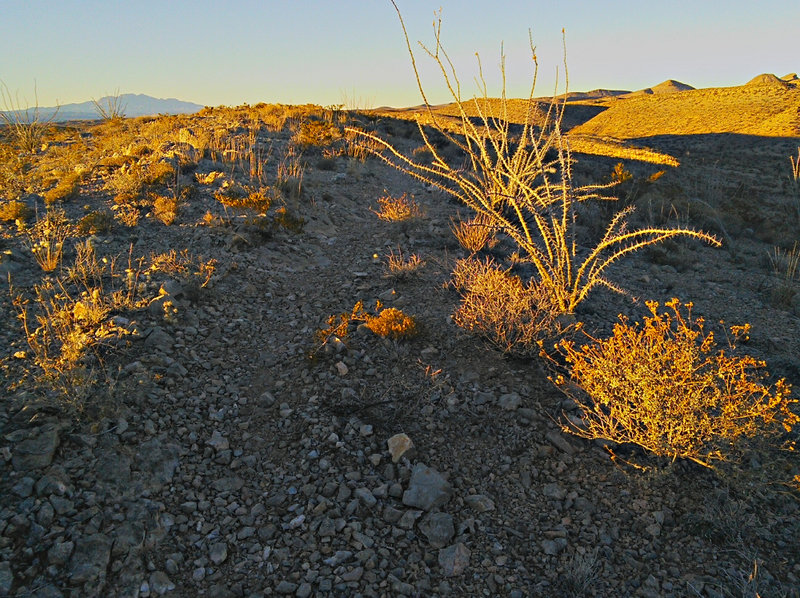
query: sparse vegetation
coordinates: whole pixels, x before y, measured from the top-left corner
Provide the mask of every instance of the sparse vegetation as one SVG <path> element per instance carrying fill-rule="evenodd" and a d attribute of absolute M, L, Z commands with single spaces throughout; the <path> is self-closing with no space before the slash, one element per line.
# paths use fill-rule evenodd
<path fill-rule="evenodd" d="M 24 108 L 18 93 L 13 95 L 5 84 L 0 81 L 0 94 L 2 98 L 4 111 L 0 111 L 0 119 L 14 142 L 23 153 L 34 154 L 41 150 L 45 134 L 55 117 L 55 113 L 46 118 L 41 116 L 38 101 L 38 90 L 34 84 L 34 104 L 32 108 L 28 103 Z"/>
<path fill-rule="evenodd" d="M 53 272 L 60 264 L 66 239 L 73 235 L 73 227 L 67 218 L 63 209 L 57 208 L 47 209 L 45 216 L 36 222 L 32 227 L 25 229 L 27 234 L 27 243 L 36 261 L 44 272 Z"/>
<path fill-rule="evenodd" d="M 737 441 L 756 436 L 763 438 L 789 431 L 800 419 L 792 411 L 791 388 L 783 378 L 768 386 L 764 363 L 746 355 L 734 355 L 735 339 L 747 337 L 749 325 L 732 327 L 728 350 L 718 349 L 712 332 L 705 331 L 703 318 L 692 318 L 690 303 L 682 306 L 676 298 L 665 304 L 669 311 L 660 311 L 658 302 L 647 302 L 650 313 L 642 326 L 629 324 L 625 317 L 615 325 L 613 335 L 606 339 L 589 338 L 590 343 L 580 347 L 573 341 L 564 341 L 559 347 L 569 367 L 569 378 L 558 376 L 554 382 L 579 405 L 581 416 L 564 424 L 564 430 L 582 437 L 638 445 L 659 456 L 688 459 L 707 466 L 728 457 Z"/>
<path fill-rule="evenodd" d="M 457 113 L 456 131 L 432 110 L 426 96 L 407 34 L 406 42 L 431 127 L 465 155 L 470 168 L 448 162 L 420 121 L 419 132 L 433 157 L 431 165 L 417 162 L 374 134 L 360 133 L 364 138 L 382 145 L 386 152 L 375 154 L 392 166 L 458 199 L 510 238 L 521 249 L 519 259 L 535 267 L 539 285 L 549 296 L 548 303 L 561 313 L 571 314 L 595 287 L 601 286 L 620 291 L 606 276 L 607 269 L 625 255 L 680 235 L 719 245 L 713 236 L 687 229 L 671 228 L 650 228 L 628 231 L 628 220 L 634 207 L 620 211 L 613 217 L 601 239 L 587 252 L 579 249 L 576 227 L 579 203 L 600 198 L 599 192 L 610 186 L 599 184 L 575 185 L 572 174 L 573 159 L 561 128 L 565 104 L 552 104 L 541 120 L 533 122 L 538 110 L 533 98 L 538 64 L 534 48 L 531 42 L 534 73 L 529 99 L 528 113 L 519 136 L 511 136 L 505 86 L 498 112 L 492 108 L 484 79 L 480 76 L 481 100 L 462 98 L 460 82 L 441 42 L 440 21 L 435 30 L 434 49 L 423 48 L 436 64 L 453 99 L 453 107 Z M 468 108 L 478 114 L 477 121 L 469 115 Z M 506 74 L 501 60 L 503 81 Z"/>

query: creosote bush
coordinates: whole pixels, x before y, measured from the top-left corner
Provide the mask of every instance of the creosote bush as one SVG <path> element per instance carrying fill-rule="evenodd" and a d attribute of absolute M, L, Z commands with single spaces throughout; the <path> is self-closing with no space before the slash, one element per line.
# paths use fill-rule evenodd
<path fill-rule="evenodd" d="M 792 429 L 800 420 L 791 408 L 797 401 L 790 398 L 791 387 L 783 378 L 769 386 L 764 363 L 746 355 L 734 355 L 735 340 L 748 335 L 749 325 L 732 327 L 728 350 L 718 349 L 713 333 L 704 331 L 702 318 L 692 319 L 690 302 L 682 306 L 676 298 L 665 304 L 669 311 L 659 311 L 659 303 L 652 301 L 647 303 L 651 314 L 642 325 L 631 325 L 623 316 L 608 339 L 589 338 L 590 343 L 579 347 L 572 341 L 560 342 L 559 349 L 570 368 L 570 379 L 558 375 L 553 381 L 577 403 L 582 415 L 580 421 L 570 420 L 563 425 L 564 430 L 585 438 L 636 444 L 658 456 L 686 459 L 708 466 L 714 461 L 725 460 L 741 438 L 774 436 Z"/>

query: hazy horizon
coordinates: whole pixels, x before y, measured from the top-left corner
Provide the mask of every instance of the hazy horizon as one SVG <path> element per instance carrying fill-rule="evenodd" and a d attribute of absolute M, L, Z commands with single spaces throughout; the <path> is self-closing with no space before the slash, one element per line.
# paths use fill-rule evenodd
<path fill-rule="evenodd" d="M 6 6 L 0 30 L 0 49 L 5 57 L 17 56 L 0 70 L 0 80 L 24 103 L 34 104 L 34 81 L 40 106 L 83 102 L 120 91 L 214 106 L 261 102 L 343 104 L 354 107 L 415 105 L 421 102 L 400 26 L 390 1 L 348 0 L 337 4 L 317 2 L 236 1 L 221 7 L 206 0 L 163 3 L 150 0 L 129 4 L 66 0 L 54 6 L 34 1 Z M 433 43 L 434 12 L 442 6 L 442 40 L 461 77 L 462 93 L 470 98 L 477 90 L 475 51 L 480 54 L 490 95 L 500 95 L 499 59 L 501 43 L 505 50 L 509 97 L 527 96 L 532 74 L 527 30 L 531 28 L 540 66 L 536 96 L 551 95 L 559 72 L 559 92 L 565 91 L 560 29 L 565 28 L 570 91 L 587 91 L 598 88 L 638 90 L 672 78 L 696 87 L 739 86 L 764 71 L 780 76 L 798 70 L 795 35 L 800 23 L 800 9 L 794 1 L 772 0 L 756 6 L 744 1 L 728 2 L 722 10 L 708 3 L 679 0 L 671 3 L 612 1 L 600 3 L 567 0 L 559 3 L 513 0 L 499 8 L 476 2 L 398 0 L 431 103 L 450 101 L 436 68 L 415 42 Z"/>

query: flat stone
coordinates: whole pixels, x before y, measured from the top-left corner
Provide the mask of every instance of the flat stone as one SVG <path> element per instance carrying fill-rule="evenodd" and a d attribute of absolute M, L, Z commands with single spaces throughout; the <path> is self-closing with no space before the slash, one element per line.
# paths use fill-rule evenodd
<path fill-rule="evenodd" d="M 51 464 L 56 450 L 59 445 L 59 428 L 55 425 L 45 425 L 40 428 L 34 437 L 19 442 L 14 449 L 11 463 L 16 471 L 25 471 L 46 467 Z"/>
<path fill-rule="evenodd" d="M 442 569 L 442 573 L 447 577 L 455 577 L 463 574 L 469 564 L 470 555 L 470 551 L 464 544 L 460 542 L 456 544 L 439 550 L 438 557 L 438 562 Z"/>
<path fill-rule="evenodd" d="M 552 539 L 546 539 L 541 541 L 540 543 L 543 550 L 547 555 L 556 556 L 560 553 L 566 548 L 567 544 L 567 540 L 564 538 L 556 538 Z"/>
<path fill-rule="evenodd" d="M 499 406 L 503 409 L 507 411 L 512 411 L 517 409 L 521 404 L 522 400 L 519 394 L 515 392 L 510 393 L 501 395 L 498 401 Z"/>
<path fill-rule="evenodd" d="M 562 500 L 567 496 L 567 491 L 559 486 L 557 483 L 550 483 L 545 485 L 542 489 L 542 493 L 545 497 L 550 498 L 556 500 Z"/>
<path fill-rule="evenodd" d="M 429 515 L 420 522 L 419 529 L 427 539 L 432 548 L 443 548 L 451 541 L 455 533 L 453 516 L 448 513 L 438 512 Z"/>
<path fill-rule="evenodd" d="M 485 495 L 479 494 L 469 495 L 464 498 L 465 503 L 471 508 L 479 513 L 495 510 L 495 505 L 493 501 Z"/>
<path fill-rule="evenodd" d="M 149 582 L 151 591 L 159 596 L 162 596 L 175 589 L 175 585 L 169 578 L 165 572 L 159 571 L 155 571 L 150 575 Z"/>
<path fill-rule="evenodd" d="M 427 511 L 445 504 L 450 500 L 454 489 L 445 478 L 437 471 L 421 463 L 414 466 L 408 488 L 403 494 L 402 501 L 404 505 L 420 508 Z"/>
<path fill-rule="evenodd" d="M 555 430 L 550 430 L 546 435 L 547 440 L 557 448 L 567 454 L 571 455 L 575 454 L 576 450 L 566 439 L 561 433 Z"/>
<path fill-rule="evenodd" d="M 275 590 L 278 594 L 282 594 L 286 595 L 295 593 L 298 587 L 298 585 L 292 582 L 286 580 L 282 580 L 275 588 Z"/>
<path fill-rule="evenodd" d="M 355 489 L 354 495 L 368 508 L 372 508 L 378 503 L 376 498 L 369 489 L 362 487 Z"/>
<path fill-rule="evenodd" d="M 104 583 L 107 569 L 111 554 L 112 540 L 103 534 L 95 534 L 90 536 L 79 538 L 76 543 L 75 550 L 71 560 L 69 570 L 70 580 L 73 585 L 78 585 L 88 582 L 97 587 Z"/>

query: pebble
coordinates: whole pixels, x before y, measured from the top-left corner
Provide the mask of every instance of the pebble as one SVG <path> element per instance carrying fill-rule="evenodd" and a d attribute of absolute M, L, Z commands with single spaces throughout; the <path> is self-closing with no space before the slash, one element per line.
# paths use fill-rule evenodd
<path fill-rule="evenodd" d="M 390 437 L 387 441 L 387 446 L 392 458 L 392 463 L 398 463 L 402 457 L 410 458 L 413 457 L 414 451 L 414 444 L 410 438 L 404 433 L 400 433 Z"/>
<path fill-rule="evenodd" d="M 468 566 L 470 558 L 470 551 L 462 542 L 456 544 L 439 550 L 438 557 L 438 561 L 443 573 L 446 577 L 452 577 L 462 575 Z"/>

